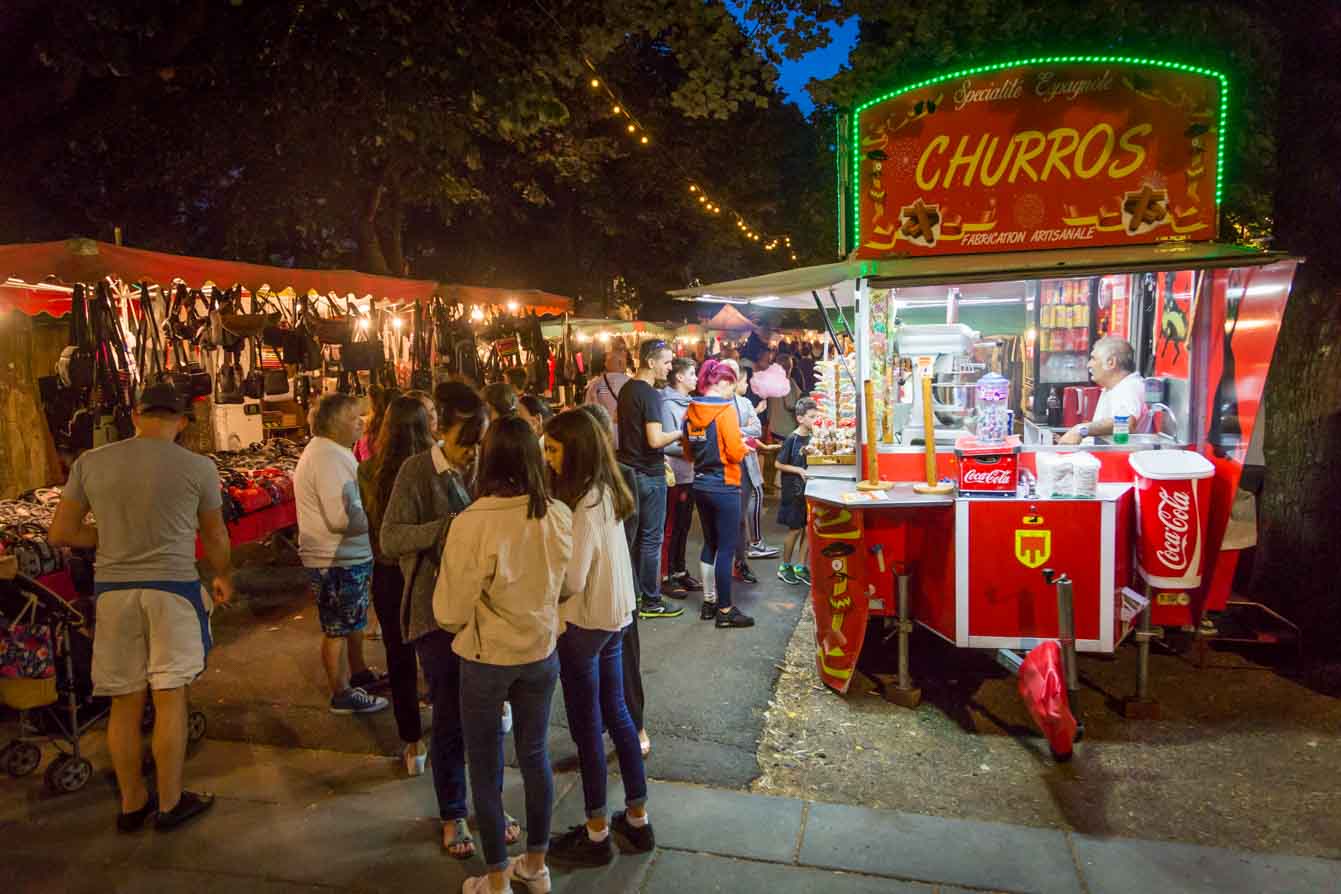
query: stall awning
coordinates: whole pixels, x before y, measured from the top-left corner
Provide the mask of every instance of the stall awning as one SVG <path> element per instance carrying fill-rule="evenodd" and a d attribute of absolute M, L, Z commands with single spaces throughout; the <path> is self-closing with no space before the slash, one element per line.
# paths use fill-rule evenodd
<path fill-rule="evenodd" d="M 1197 269 L 1264 265 L 1286 258 L 1286 254 L 1217 243 L 1168 243 L 1157 245 L 1122 246 L 863 261 L 848 261 L 799 269 L 673 291 L 671 295 L 681 300 L 724 301 L 780 308 L 814 308 L 812 290 L 823 294 L 832 288 L 841 305 L 852 303 L 854 282 L 866 277 L 872 287 L 885 288 L 1097 275 L 1102 273 Z"/>
<path fill-rule="evenodd" d="M 732 332 L 759 332 L 759 327 L 746 317 L 732 305 L 725 305 L 711 319 L 702 323 L 703 328 L 709 331 Z"/>
<path fill-rule="evenodd" d="M 519 305 L 549 312 L 562 312 L 571 308 L 571 300 L 561 295 L 528 289 L 504 289 L 446 284 L 435 281 L 380 276 L 348 270 L 319 270 L 262 265 L 236 261 L 201 258 L 124 247 L 88 239 L 74 239 L 56 242 L 0 245 L 0 281 L 12 277 L 38 284 L 51 276 L 63 283 L 93 282 L 110 275 L 127 282 L 147 281 L 166 284 L 179 277 L 192 287 L 200 287 L 208 280 L 225 289 L 239 283 L 250 291 L 268 284 L 275 293 L 289 286 L 301 295 L 312 289 L 322 294 L 373 296 L 380 301 L 411 302 L 439 295 L 468 304 L 504 305 L 515 300 Z"/>
<path fill-rule="evenodd" d="M 646 321 L 603 318 L 572 318 L 568 320 L 569 331 L 575 335 L 596 337 L 602 334 L 609 335 L 636 335 L 640 338 L 651 337 L 666 337 L 670 331 L 665 325 Z M 547 338 L 561 338 L 564 323 L 560 322 L 547 322 L 542 324 L 542 334 Z"/>

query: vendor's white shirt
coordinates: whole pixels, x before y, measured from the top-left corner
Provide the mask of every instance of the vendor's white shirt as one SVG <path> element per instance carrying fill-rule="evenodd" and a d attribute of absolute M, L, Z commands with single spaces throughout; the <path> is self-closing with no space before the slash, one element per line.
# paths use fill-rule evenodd
<path fill-rule="evenodd" d="M 1098 400 L 1092 421 L 1112 419 L 1119 415 L 1127 415 L 1133 431 L 1137 420 L 1142 416 L 1145 408 L 1144 393 L 1144 379 L 1134 371 L 1113 387 L 1104 390 Z"/>

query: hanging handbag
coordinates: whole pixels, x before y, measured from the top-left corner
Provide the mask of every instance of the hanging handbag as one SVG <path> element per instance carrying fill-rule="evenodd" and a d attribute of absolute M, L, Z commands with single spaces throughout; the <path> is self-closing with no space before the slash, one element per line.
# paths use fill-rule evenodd
<path fill-rule="evenodd" d="M 12 620 L 0 618 L 0 679 L 10 680 L 21 679 L 48 679 L 55 676 L 55 653 L 52 626 L 48 623 L 40 623 L 37 618 L 38 599 L 29 594 L 23 607 Z"/>
<path fill-rule="evenodd" d="M 353 339 L 353 317 L 349 315 L 347 309 L 343 314 L 339 313 L 333 299 L 327 300 L 336 314 L 328 318 L 316 317 L 312 320 L 313 331 L 319 342 L 324 345 L 344 345 Z M 315 293 L 309 292 L 309 297 L 313 297 Z"/>
<path fill-rule="evenodd" d="M 272 400 L 278 398 L 290 398 L 292 394 L 289 377 L 277 350 L 272 349 L 278 366 L 263 369 L 264 376 L 263 391 L 266 400 Z"/>
<path fill-rule="evenodd" d="M 76 284 L 73 289 L 69 339 L 70 345 L 63 350 L 57 365 L 57 372 L 63 384 L 77 390 L 89 389 L 94 383 L 94 358 L 90 343 L 86 290 L 82 284 Z"/>
<path fill-rule="evenodd" d="M 254 337 L 247 340 L 249 351 L 249 367 L 242 384 L 242 393 L 245 398 L 260 400 L 265 394 L 265 374 L 261 366 L 260 354 Z"/>
<path fill-rule="evenodd" d="M 241 367 L 236 354 L 230 361 L 230 354 L 225 353 L 215 380 L 214 404 L 243 404 L 242 382 Z"/>
<path fill-rule="evenodd" d="M 198 361 L 189 360 L 180 338 L 173 338 L 173 345 L 175 364 L 173 381 L 179 392 L 190 399 L 208 396 L 213 392 L 213 378 Z"/>

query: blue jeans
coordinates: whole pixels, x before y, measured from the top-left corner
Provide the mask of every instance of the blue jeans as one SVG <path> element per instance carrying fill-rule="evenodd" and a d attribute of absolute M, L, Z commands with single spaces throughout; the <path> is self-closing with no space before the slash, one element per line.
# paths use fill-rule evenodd
<path fill-rule="evenodd" d="M 646 803 L 647 783 L 637 730 L 626 705 L 623 690 L 622 644 L 624 632 L 585 629 L 570 624 L 558 640 L 561 679 L 569 728 L 579 754 L 586 814 L 587 818 L 606 817 L 607 783 L 607 764 L 602 735 L 603 728 L 608 728 L 615 747 L 624 784 L 626 805 L 636 807 Z"/>
<path fill-rule="evenodd" d="M 503 766 L 502 702 L 511 701 L 517 757 L 524 784 L 526 808 L 527 852 L 544 853 L 548 847 L 554 798 L 553 777 L 546 742 L 552 697 L 560 673 L 557 653 L 539 661 L 517 666 L 489 665 L 462 659 L 460 698 L 472 792 L 487 869 L 500 872 L 509 865 L 505 839 L 505 816 L 500 792 Z"/>
<path fill-rule="evenodd" d="M 465 754 L 460 705 L 460 685 L 461 661 L 452 648 L 455 635 L 439 629 L 420 638 L 413 643 L 428 686 L 432 707 L 432 724 L 429 754 L 441 820 L 449 821 L 467 818 Z M 492 788 L 497 792 L 502 787 L 502 774 L 501 766 Z M 415 697 L 415 711 L 419 710 Z"/>
<path fill-rule="evenodd" d="M 732 586 L 733 555 L 737 540 L 740 536 L 742 495 L 738 488 L 727 491 L 701 490 L 695 488 L 694 495 L 704 537 L 704 544 L 700 557 L 700 562 L 713 564 L 717 591 L 717 604 L 720 609 L 730 608 L 732 604 L 731 590 Z"/>
<path fill-rule="evenodd" d="M 667 502 L 667 487 L 664 474 L 649 475 L 639 471 L 634 473 L 638 494 L 638 522 L 634 556 L 640 594 L 643 599 L 655 600 L 660 598 L 660 563 Z"/>

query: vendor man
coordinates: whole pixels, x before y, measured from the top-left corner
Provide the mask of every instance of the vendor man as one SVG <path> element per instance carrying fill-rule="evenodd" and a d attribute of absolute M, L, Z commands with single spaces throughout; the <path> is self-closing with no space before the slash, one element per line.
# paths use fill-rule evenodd
<path fill-rule="evenodd" d="M 1103 391 L 1097 403 L 1093 419 L 1089 422 L 1072 427 L 1058 442 L 1067 445 L 1080 444 L 1084 438 L 1092 436 L 1109 436 L 1113 433 L 1115 416 L 1127 416 L 1129 426 L 1133 429 L 1144 411 L 1144 380 L 1135 370 L 1135 355 L 1131 344 L 1123 338 L 1110 336 L 1098 340 L 1093 347 L 1087 366 L 1094 382 L 1102 387 Z"/>

